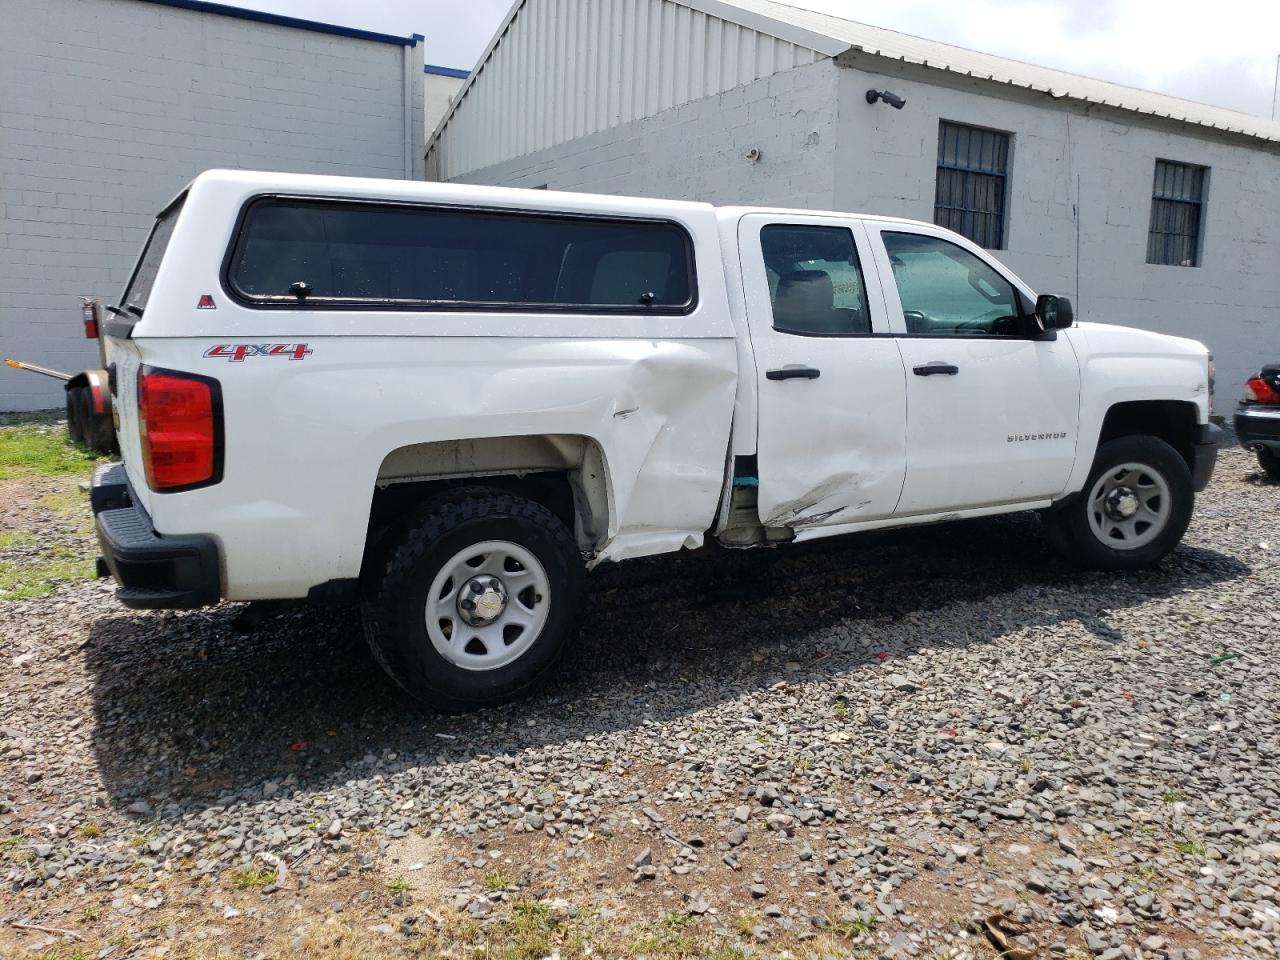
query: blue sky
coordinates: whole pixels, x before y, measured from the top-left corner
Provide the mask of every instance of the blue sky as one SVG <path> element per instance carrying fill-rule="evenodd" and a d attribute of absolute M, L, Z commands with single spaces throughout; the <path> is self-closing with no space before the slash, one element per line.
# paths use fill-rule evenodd
<path fill-rule="evenodd" d="M 1217 0 L 1208 8 L 1202 0 L 900 0 L 872 3 L 849 0 L 790 0 L 794 4 L 946 42 L 1227 107 L 1262 116 L 1270 116 L 1277 55 L 1280 51 L 1280 2 L 1273 0 Z M 427 37 L 426 61 L 457 68 L 471 68 L 509 7 L 512 0 L 223 0 L 238 5 L 395 34 L 421 33 Z"/>

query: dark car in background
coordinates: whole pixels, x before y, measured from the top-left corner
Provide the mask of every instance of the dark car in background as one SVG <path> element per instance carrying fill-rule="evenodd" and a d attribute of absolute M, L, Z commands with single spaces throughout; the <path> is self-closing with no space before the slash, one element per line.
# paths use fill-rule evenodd
<path fill-rule="evenodd" d="M 1234 428 L 1241 445 L 1247 449 L 1256 452 L 1260 466 L 1269 479 L 1280 482 L 1280 363 L 1264 366 L 1259 374 L 1246 382 L 1244 398 L 1239 405 L 1234 418 Z"/>

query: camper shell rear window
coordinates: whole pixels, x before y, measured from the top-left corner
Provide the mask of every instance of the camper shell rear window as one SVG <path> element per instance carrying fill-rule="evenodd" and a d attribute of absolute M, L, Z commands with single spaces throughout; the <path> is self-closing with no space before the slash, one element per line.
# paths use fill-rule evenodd
<path fill-rule="evenodd" d="M 529 312 L 576 312 L 647 315 L 689 313 L 697 303 L 692 242 L 687 232 L 675 222 L 314 198 L 262 197 L 246 205 L 225 266 L 225 281 L 232 294 L 247 306 L 289 309 L 503 310 Z"/>

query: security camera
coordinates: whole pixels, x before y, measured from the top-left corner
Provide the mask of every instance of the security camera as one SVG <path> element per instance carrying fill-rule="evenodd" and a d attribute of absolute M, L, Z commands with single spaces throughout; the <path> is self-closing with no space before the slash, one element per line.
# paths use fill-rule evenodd
<path fill-rule="evenodd" d="M 867 103 L 873 105 L 879 100 L 884 102 L 894 108 L 900 110 L 906 105 L 906 100 L 888 91 L 879 91 L 872 89 L 866 92 L 866 99 Z"/>

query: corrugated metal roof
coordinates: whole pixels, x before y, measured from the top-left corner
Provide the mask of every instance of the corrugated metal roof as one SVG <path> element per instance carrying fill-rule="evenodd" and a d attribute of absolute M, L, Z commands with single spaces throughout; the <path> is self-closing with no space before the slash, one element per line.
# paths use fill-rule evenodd
<path fill-rule="evenodd" d="M 718 6 L 735 8 L 745 14 L 742 21 L 756 29 L 766 29 L 768 21 L 784 23 L 845 45 L 846 49 L 1028 89 L 1060 98 L 1064 97 L 1239 134 L 1273 142 L 1280 142 L 1280 123 L 1235 111 L 971 50 L 825 14 L 794 4 L 763 0 L 716 0 Z"/>

